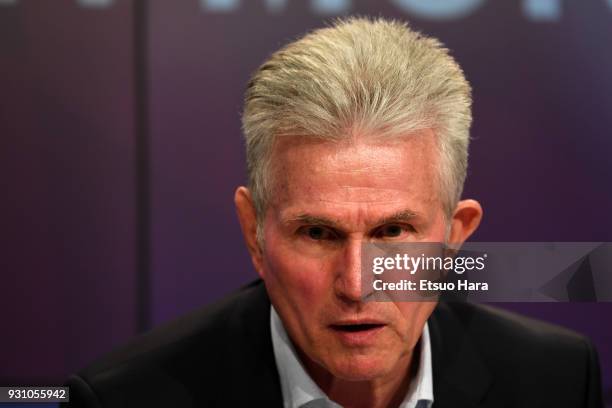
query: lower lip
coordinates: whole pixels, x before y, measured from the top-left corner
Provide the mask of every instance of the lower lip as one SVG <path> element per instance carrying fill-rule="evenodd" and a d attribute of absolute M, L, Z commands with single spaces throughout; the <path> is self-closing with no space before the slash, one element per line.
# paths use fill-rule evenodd
<path fill-rule="evenodd" d="M 334 334 L 340 339 L 342 343 L 348 346 L 358 347 L 359 346 L 369 346 L 374 344 L 378 335 L 379 335 L 386 326 L 382 325 L 365 330 L 357 331 L 352 332 L 339 330 L 332 327 L 331 329 Z"/>

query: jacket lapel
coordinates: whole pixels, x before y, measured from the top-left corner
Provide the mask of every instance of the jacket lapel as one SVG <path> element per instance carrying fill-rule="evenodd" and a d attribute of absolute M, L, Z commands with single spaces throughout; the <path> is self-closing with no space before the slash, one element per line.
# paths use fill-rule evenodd
<path fill-rule="evenodd" d="M 479 407 L 492 383 L 492 378 L 478 351 L 475 346 L 468 329 L 470 316 L 463 316 L 460 320 L 451 305 L 441 301 L 428 321 L 431 336 L 432 348 L 432 362 L 434 382 L 434 407 Z"/>
<path fill-rule="evenodd" d="M 227 406 L 253 406 L 282 407 L 282 394 L 272 346 L 270 324 L 270 304 L 263 282 L 258 281 L 250 285 L 248 298 L 236 306 L 229 319 L 230 332 L 235 333 L 236 337 L 230 340 L 233 344 L 232 363 L 227 366 L 239 368 L 237 373 L 233 373 L 235 380 L 236 388 L 228 391 Z"/>

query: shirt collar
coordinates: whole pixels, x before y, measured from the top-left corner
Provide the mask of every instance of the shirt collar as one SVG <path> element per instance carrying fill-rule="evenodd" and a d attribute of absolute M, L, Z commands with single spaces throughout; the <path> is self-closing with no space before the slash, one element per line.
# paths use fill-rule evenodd
<path fill-rule="evenodd" d="M 282 394 L 285 408 L 302 408 L 306 405 L 311 406 L 334 408 L 341 407 L 329 399 L 310 377 L 300 361 L 281 320 L 274 308 L 271 307 L 270 319 L 271 333 L 274 355 L 280 378 Z M 402 403 L 399 408 L 430 407 L 433 402 L 433 385 L 431 345 L 428 326 L 426 322 L 419 342 L 420 348 L 419 364 L 417 372 Z"/>

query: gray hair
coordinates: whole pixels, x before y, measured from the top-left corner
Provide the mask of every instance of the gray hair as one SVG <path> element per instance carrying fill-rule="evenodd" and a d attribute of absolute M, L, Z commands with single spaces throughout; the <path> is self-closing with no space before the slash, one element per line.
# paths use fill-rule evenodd
<path fill-rule="evenodd" d="M 460 67 L 440 42 L 410 29 L 406 23 L 383 19 L 350 18 L 336 21 L 332 26 L 316 30 L 275 52 L 252 76 L 246 92 L 242 123 L 245 138 L 249 186 L 260 226 L 263 221 L 271 192 L 270 168 L 275 137 L 294 136 L 309 136 L 325 140 L 338 140 L 348 137 L 354 132 L 382 137 L 405 136 L 423 129 L 434 129 L 440 157 L 439 171 L 437 176 L 445 214 L 449 219 L 461 195 L 466 175 L 471 115 L 471 89 Z"/>

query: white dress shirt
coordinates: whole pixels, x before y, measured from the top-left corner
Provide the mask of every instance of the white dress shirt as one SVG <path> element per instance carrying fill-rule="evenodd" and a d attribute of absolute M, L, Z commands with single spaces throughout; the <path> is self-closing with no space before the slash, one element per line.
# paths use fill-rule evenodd
<path fill-rule="evenodd" d="M 274 355 L 280 378 L 282 394 L 285 408 L 341 408 L 340 405 L 330 400 L 327 396 L 308 375 L 299 359 L 280 318 L 274 308 L 271 308 L 270 324 Z M 400 408 L 430 408 L 433 402 L 433 387 L 431 346 L 427 322 L 421 335 L 420 348 L 420 358 L 417 372 L 411 383 Z"/>

